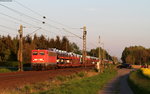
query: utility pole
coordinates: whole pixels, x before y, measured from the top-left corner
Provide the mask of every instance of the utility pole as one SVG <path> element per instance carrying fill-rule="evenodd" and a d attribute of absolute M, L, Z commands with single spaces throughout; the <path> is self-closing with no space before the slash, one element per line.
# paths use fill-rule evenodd
<path fill-rule="evenodd" d="M 100 51 L 100 35 L 99 38 L 99 54 L 98 52 L 99 56 L 99 63 L 101 58 Z"/>
<path fill-rule="evenodd" d="M 86 30 L 86 26 L 85 26 L 81 29 L 83 29 L 83 46 L 82 57 L 82 61 L 86 69 L 86 54 L 87 56 L 86 51 L 86 37 L 87 31 Z"/>
<path fill-rule="evenodd" d="M 101 59 L 100 48 L 100 35 L 99 38 L 99 42 L 98 40 L 99 45 L 98 49 L 99 47 L 98 57 L 99 55 L 99 64 L 97 65 L 101 68 L 99 69 L 101 73 L 102 71 L 101 63 Z"/>
<path fill-rule="evenodd" d="M 68 44 L 66 40 L 66 51 L 68 51 L 68 50 L 67 47 L 68 49 L 67 44 Z"/>
<path fill-rule="evenodd" d="M 102 61 L 103 67 L 104 70 L 105 68 L 105 61 L 104 60 L 105 56 L 104 43 L 102 43 L 103 52 L 102 55 L 103 53 L 102 57 L 103 63 Z"/>
<path fill-rule="evenodd" d="M 102 55 L 102 59 L 104 59 L 104 43 L 102 43 L 101 42 L 103 51 Z"/>
<path fill-rule="evenodd" d="M 22 54 L 23 46 L 23 42 L 22 44 L 23 40 L 23 27 L 24 26 L 20 25 L 20 29 L 18 30 L 19 34 L 19 44 L 18 57 L 19 64 L 18 65 L 18 71 L 23 71 L 23 67 L 22 62 L 23 58 Z"/>

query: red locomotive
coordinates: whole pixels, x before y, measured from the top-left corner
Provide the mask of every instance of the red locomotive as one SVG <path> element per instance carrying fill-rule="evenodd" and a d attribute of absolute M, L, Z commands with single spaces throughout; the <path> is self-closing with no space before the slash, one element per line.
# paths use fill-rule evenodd
<path fill-rule="evenodd" d="M 87 66 L 87 67 L 91 66 L 95 66 L 95 63 L 98 62 L 98 58 L 94 57 L 87 56 L 86 58 L 86 62 L 84 65 L 82 62 L 82 55 L 80 55 L 70 52 L 63 51 L 53 48 L 46 50 L 42 50 L 38 49 L 36 50 L 32 50 L 32 56 L 31 61 L 32 69 L 35 70 L 43 70 L 55 68 L 59 68 L 72 67 L 78 67 Z"/>

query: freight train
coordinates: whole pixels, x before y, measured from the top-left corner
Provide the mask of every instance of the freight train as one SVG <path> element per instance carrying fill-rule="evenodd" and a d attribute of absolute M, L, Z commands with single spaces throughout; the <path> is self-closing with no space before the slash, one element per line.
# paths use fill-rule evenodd
<path fill-rule="evenodd" d="M 79 55 L 72 52 L 68 52 L 60 50 L 53 48 L 49 48 L 51 49 L 40 49 L 32 50 L 31 65 L 33 70 L 43 70 L 54 69 L 59 68 L 74 67 L 90 67 L 95 66 L 96 62 L 100 61 L 99 60 L 98 58 L 89 56 L 86 56 L 84 65 L 83 63 L 82 60 L 82 55 Z"/>

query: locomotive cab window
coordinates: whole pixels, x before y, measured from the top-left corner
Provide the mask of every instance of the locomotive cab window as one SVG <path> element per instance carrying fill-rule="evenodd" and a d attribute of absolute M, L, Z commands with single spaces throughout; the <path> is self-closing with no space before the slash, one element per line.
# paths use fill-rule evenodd
<path fill-rule="evenodd" d="M 38 52 L 33 52 L 33 55 L 38 55 Z"/>
<path fill-rule="evenodd" d="M 39 52 L 40 55 L 45 55 L 45 53 L 43 52 Z"/>

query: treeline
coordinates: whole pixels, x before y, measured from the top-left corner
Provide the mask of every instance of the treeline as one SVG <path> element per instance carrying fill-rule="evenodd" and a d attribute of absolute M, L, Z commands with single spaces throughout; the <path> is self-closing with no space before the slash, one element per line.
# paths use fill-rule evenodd
<path fill-rule="evenodd" d="M 38 36 L 35 34 L 33 37 L 33 39 L 31 36 L 27 36 L 23 38 L 23 62 L 28 63 L 30 63 L 31 57 L 31 50 L 40 48 L 39 49 L 56 48 L 62 50 L 68 51 L 70 52 L 74 52 L 80 54 L 81 54 L 81 52 L 79 48 L 76 44 L 69 41 L 65 36 L 61 38 L 58 36 L 55 37 L 57 38 L 46 38 L 44 35 Z M 17 36 L 12 38 L 12 37 L 8 35 L 9 36 L 0 36 L 0 65 L 4 65 L 1 63 L 5 63 L 9 61 L 17 61 L 17 57 L 19 44 L 19 37 Z"/>
<path fill-rule="evenodd" d="M 113 60 L 113 59 L 105 49 L 102 49 L 100 46 L 100 58 L 109 60 Z M 97 49 L 92 49 L 88 52 L 87 53 L 88 55 L 96 57 L 99 57 L 99 48 L 95 48 Z"/>
<path fill-rule="evenodd" d="M 140 65 L 143 64 L 150 64 L 150 49 L 145 48 L 141 46 L 133 46 L 129 47 L 126 47 L 123 52 L 122 55 L 121 60 L 122 58 L 123 63 L 126 63 L 139 65 L 140 63 Z"/>
<path fill-rule="evenodd" d="M 73 52 L 77 54 L 82 54 L 82 52 L 79 48 L 75 43 L 69 41 L 67 37 L 65 37 L 65 36 L 61 38 L 58 36 L 55 37 L 57 38 L 47 38 L 43 35 L 37 36 L 36 33 L 33 37 L 29 36 L 27 36 L 23 37 L 23 62 L 26 63 L 30 63 L 31 57 L 31 50 L 36 49 L 42 49 L 55 48 L 66 51 L 71 52 Z M 12 61 L 17 61 L 18 50 L 19 44 L 19 38 L 18 36 L 14 37 L 11 37 L 10 35 L 6 36 L 0 36 L 0 65 L 6 65 L 4 64 L 8 62 L 12 63 Z M 109 55 L 107 51 L 101 48 L 100 49 L 100 54 L 102 59 L 114 60 L 113 59 L 110 55 Z M 98 48 L 94 49 L 89 50 L 91 51 L 87 51 L 87 55 L 94 56 L 94 57 L 98 57 Z"/>

